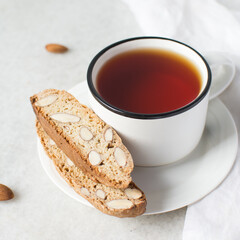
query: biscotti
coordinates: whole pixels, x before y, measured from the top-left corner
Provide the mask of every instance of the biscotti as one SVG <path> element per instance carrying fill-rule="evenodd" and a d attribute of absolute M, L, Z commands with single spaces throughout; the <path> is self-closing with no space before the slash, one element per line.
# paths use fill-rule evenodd
<path fill-rule="evenodd" d="M 140 215 L 144 213 L 146 208 L 146 198 L 143 192 L 132 182 L 130 184 L 127 189 L 118 189 L 106 186 L 100 183 L 97 183 L 93 181 L 87 176 L 77 167 L 74 164 L 57 146 L 49 137 L 43 129 L 38 121 L 36 122 L 37 132 L 46 153 L 52 159 L 54 164 L 56 168 L 59 173 L 74 190 L 80 195 L 89 201 L 91 204 L 104 213 L 115 216 L 120 217 L 134 217 Z"/>
<path fill-rule="evenodd" d="M 126 188 L 132 180 L 130 174 L 133 169 L 133 161 L 131 155 L 127 149 L 123 144 L 117 133 L 108 125 L 99 118 L 92 110 L 78 102 L 77 99 L 67 92 L 53 89 L 49 89 L 37 94 L 30 98 L 34 111 L 43 128 L 49 136 L 57 145 L 72 161 L 79 168 L 86 174 L 94 180 L 104 184 L 104 185 L 119 188 Z"/>

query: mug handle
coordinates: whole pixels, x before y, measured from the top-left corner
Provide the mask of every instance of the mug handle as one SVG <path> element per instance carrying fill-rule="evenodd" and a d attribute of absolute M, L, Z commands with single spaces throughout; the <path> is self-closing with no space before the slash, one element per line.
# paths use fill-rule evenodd
<path fill-rule="evenodd" d="M 229 57 L 227 53 L 212 51 L 211 52 L 207 52 L 204 56 L 210 67 L 212 74 L 212 84 L 210 90 L 210 94 L 209 99 L 211 100 L 217 97 L 229 86 L 233 79 L 235 75 L 235 65 L 231 59 Z"/>

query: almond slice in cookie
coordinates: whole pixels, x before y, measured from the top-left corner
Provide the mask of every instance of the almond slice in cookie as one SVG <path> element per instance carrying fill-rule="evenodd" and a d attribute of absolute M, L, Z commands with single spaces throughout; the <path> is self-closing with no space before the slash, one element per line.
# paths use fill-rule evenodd
<path fill-rule="evenodd" d="M 103 190 L 99 189 L 96 191 L 96 196 L 104 200 L 106 198 L 106 194 Z"/>
<path fill-rule="evenodd" d="M 80 130 L 80 136 L 83 140 L 88 141 L 90 141 L 93 137 L 93 135 L 91 131 L 86 127 L 81 127 Z"/>
<path fill-rule="evenodd" d="M 78 116 L 66 113 L 55 113 L 57 114 L 52 114 L 50 117 L 53 119 L 63 123 L 71 123 L 69 122 L 73 123 L 78 122 L 80 121 L 80 117 L 78 117 Z"/>
<path fill-rule="evenodd" d="M 114 155 L 115 159 L 117 162 L 119 166 L 124 167 L 126 165 L 127 161 L 126 156 L 124 152 L 121 148 L 117 147 L 115 150 Z"/>
<path fill-rule="evenodd" d="M 113 139 L 113 132 L 111 128 L 109 128 L 105 131 L 104 136 L 104 138 L 106 142 L 111 142 Z"/>
<path fill-rule="evenodd" d="M 99 153 L 93 150 L 91 152 L 90 150 L 89 156 L 89 160 L 91 164 L 91 165 L 95 166 L 99 165 L 102 161 L 101 157 Z"/>
<path fill-rule="evenodd" d="M 38 100 L 35 104 L 36 106 L 43 107 L 48 106 L 55 102 L 58 98 L 58 95 L 54 94 L 52 95 L 48 95 L 48 96 Z"/>
<path fill-rule="evenodd" d="M 142 196 L 142 192 L 139 190 L 135 188 L 128 188 L 124 190 L 126 191 L 125 192 L 128 197 L 128 198 L 133 199 L 138 199 Z"/>
<path fill-rule="evenodd" d="M 82 194 L 86 196 L 90 196 L 90 193 L 88 189 L 84 187 L 83 186 L 80 190 Z"/>
<path fill-rule="evenodd" d="M 106 203 L 106 204 L 109 208 L 116 209 L 128 209 L 132 207 L 133 207 L 134 204 L 129 200 L 125 199 L 116 199 L 118 200 L 113 200 Z"/>

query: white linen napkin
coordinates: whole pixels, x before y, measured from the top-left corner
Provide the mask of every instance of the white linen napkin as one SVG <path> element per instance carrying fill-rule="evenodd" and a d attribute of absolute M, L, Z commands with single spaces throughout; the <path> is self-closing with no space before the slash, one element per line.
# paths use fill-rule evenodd
<path fill-rule="evenodd" d="M 231 55 L 239 69 L 238 63 L 240 59 L 240 1 L 236 0 L 170 0 L 147 0 L 123 0 L 128 6 L 133 13 L 142 30 L 145 35 L 167 37 L 182 41 L 202 52 L 213 51 L 218 51 L 225 52 Z M 227 178 L 217 189 L 200 201 L 188 207 L 185 222 L 183 233 L 183 240 L 240 240 L 240 156 L 238 155 L 234 166 L 231 172 Z M 240 123 L 240 112 L 239 108 L 240 98 L 239 94 L 240 90 L 240 81 L 238 71 L 231 86 L 225 91 L 221 97 L 229 108 L 235 120 L 239 135 Z"/>

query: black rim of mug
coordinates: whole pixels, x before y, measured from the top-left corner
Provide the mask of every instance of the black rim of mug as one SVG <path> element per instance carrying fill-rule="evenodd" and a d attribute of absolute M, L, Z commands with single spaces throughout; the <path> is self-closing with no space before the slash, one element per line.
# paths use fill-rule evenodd
<path fill-rule="evenodd" d="M 109 110 L 120 115 L 127 117 L 139 119 L 157 119 L 169 117 L 180 114 L 192 108 L 203 100 L 203 99 L 207 94 L 210 89 L 212 78 L 210 67 L 204 57 L 197 51 L 193 48 L 186 44 L 176 40 L 168 38 L 160 37 L 149 36 L 146 36 L 142 37 L 138 37 L 125 39 L 114 43 L 106 47 L 97 54 L 91 61 L 87 71 L 87 80 L 88 86 L 92 95 L 100 104 Z M 167 40 L 175 42 L 183 45 L 189 48 L 199 55 L 203 61 L 207 69 L 208 75 L 207 83 L 201 94 L 194 100 L 181 108 L 172 111 L 154 114 L 149 114 L 130 112 L 116 107 L 112 105 L 103 99 L 99 94 L 95 88 L 93 84 L 92 77 L 92 72 L 95 65 L 97 61 L 105 52 L 114 47 L 121 44 L 131 41 L 141 40 L 144 39 L 156 39 Z"/>

